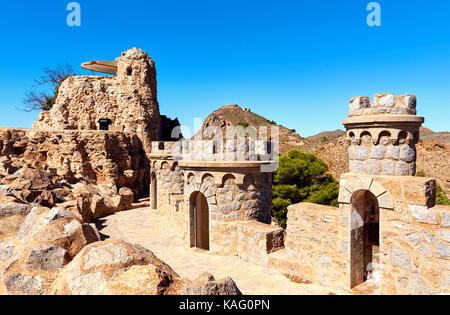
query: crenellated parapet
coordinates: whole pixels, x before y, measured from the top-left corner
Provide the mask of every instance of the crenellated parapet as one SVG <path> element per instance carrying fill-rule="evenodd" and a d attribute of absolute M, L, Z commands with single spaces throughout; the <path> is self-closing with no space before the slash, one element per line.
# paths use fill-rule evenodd
<path fill-rule="evenodd" d="M 406 95 L 396 96 L 392 93 L 386 93 L 384 94 L 375 94 L 375 95 L 371 104 L 369 97 L 355 97 L 350 100 L 350 104 L 349 117 L 372 115 L 383 115 L 387 114 L 394 115 L 416 115 L 416 95 Z"/>
<path fill-rule="evenodd" d="M 218 161 L 227 162 L 250 161 L 274 161 L 274 143 L 270 141 L 249 139 L 241 138 L 221 141 L 215 140 L 187 140 L 176 142 L 152 142 L 152 155 L 169 156 L 176 160 L 195 161 Z"/>
<path fill-rule="evenodd" d="M 349 164 L 351 173 L 375 175 L 389 175 L 414 176 L 416 171 L 416 150 L 415 146 L 419 139 L 420 128 L 424 121 L 423 117 L 416 116 L 416 97 L 412 95 L 404 95 L 396 97 L 392 94 L 376 94 L 372 102 L 368 97 L 356 97 L 351 99 L 349 117 L 343 123 L 347 129 L 347 138 L 349 142 Z"/>

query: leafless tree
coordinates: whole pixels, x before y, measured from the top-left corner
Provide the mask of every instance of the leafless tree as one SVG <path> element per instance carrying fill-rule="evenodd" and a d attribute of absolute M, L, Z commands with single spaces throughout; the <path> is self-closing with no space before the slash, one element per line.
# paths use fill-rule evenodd
<path fill-rule="evenodd" d="M 56 66 L 55 68 L 44 68 L 44 74 L 40 78 L 35 80 L 35 84 L 25 95 L 24 106 L 23 110 L 29 112 L 39 110 L 50 110 L 56 100 L 60 84 L 69 76 L 74 76 L 77 74 L 69 63 Z M 42 89 L 48 90 L 52 92 L 43 92 Z"/>

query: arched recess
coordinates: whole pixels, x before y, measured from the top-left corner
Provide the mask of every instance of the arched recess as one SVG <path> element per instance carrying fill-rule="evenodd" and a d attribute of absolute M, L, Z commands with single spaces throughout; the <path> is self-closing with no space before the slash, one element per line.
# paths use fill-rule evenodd
<path fill-rule="evenodd" d="M 379 133 L 377 138 L 377 142 L 376 144 L 388 145 L 391 141 L 391 133 L 389 131 L 385 130 Z"/>
<path fill-rule="evenodd" d="M 232 174 L 227 173 L 229 174 L 225 174 L 222 176 L 221 185 L 222 187 L 226 185 L 235 185 L 236 183 L 236 177 Z"/>
<path fill-rule="evenodd" d="M 360 135 L 361 143 L 364 144 L 369 144 L 373 143 L 373 138 L 371 132 L 367 131 L 363 131 Z"/>
<path fill-rule="evenodd" d="M 156 174 L 157 173 L 153 172 L 151 174 L 150 194 L 150 199 L 151 209 L 157 209 L 157 181 Z"/>
<path fill-rule="evenodd" d="M 207 199 L 203 193 L 197 191 L 192 193 L 189 199 L 189 206 L 190 246 L 193 247 L 208 250 L 210 249 L 210 244 L 209 237 L 210 233 L 209 226 L 209 205 Z"/>
<path fill-rule="evenodd" d="M 214 185 L 214 176 L 212 174 L 208 173 L 204 173 L 201 179 L 201 183 L 204 184 L 210 185 Z"/>
<path fill-rule="evenodd" d="M 256 182 L 253 174 L 246 174 L 243 181 L 243 189 L 247 191 L 252 191 L 256 190 Z"/>
<path fill-rule="evenodd" d="M 377 284 L 374 279 L 380 279 L 380 252 L 379 248 L 380 242 L 380 235 L 379 231 L 380 215 L 378 201 L 375 195 L 368 190 L 358 190 L 352 195 L 351 200 L 350 241 L 351 239 L 350 252 L 350 267 L 351 289 L 367 281 L 373 282 L 373 284 Z"/>

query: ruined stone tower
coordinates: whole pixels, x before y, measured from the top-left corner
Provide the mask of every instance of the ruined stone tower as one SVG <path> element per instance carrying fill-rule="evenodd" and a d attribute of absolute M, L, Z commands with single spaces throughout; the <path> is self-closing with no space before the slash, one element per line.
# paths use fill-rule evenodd
<path fill-rule="evenodd" d="M 51 110 L 42 112 L 39 118 L 32 127 L 42 130 L 104 130 L 119 131 L 127 133 L 135 133 L 142 140 L 145 151 L 149 154 L 151 147 L 151 141 L 160 139 L 161 120 L 157 98 L 157 88 L 155 64 L 148 54 L 141 50 L 134 48 L 125 52 L 114 62 L 108 62 L 117 74 L 113 76 L 79 76 L 67 78 L 61 85 L 56 102 Z"/>

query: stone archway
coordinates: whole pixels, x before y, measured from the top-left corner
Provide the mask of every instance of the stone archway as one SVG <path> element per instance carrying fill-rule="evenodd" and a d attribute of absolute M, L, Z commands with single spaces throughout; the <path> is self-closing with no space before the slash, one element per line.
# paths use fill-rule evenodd
<path fill-rule="evenodd" d="M 351 201 L 350 240 L 351 240 L 350 263 L 351 289 L 369 280 L 379 279 L 380 273 L 379 267 L 380 259 L 379 255 L 380 235 L 379 231 L 380 215 L 379 204 L 376 196 L 370 190 L 357 190 L 352 196 Z M 371 281 L 372 284 L 377 284 L 376 281 Z"/>
<path fill-rule="evenodd" d="M 209 250 L 210 248 L 209 213 L 209 207 L 207 199 L 203 193 L 196 191 L 191 194 L 189 201 L 189 214 L 190 228 L 190 247 L 200 248 L 202 249 Z"/>

